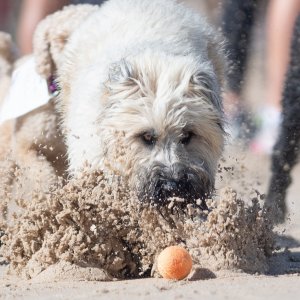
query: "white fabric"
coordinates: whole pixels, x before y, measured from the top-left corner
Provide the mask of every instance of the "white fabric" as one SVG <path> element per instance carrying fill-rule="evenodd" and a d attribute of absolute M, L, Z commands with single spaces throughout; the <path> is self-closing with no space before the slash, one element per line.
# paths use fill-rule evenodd
<path fill-rule="evenodd" d="M 5 121 L 19 117 L 35 109 L 44 105 L 51 99 L 51 95 L 49 95 L 48 88 L 46 80 L 39 75 L 35 70 L 35 62 L 33 57 L 31 57 L 13 72 L 11 85 L 7 95 L 0 109 L 0 124 Z"/>
<path fill-rule="evenodd" d="M 265 105 L 267 106 L 263 107 L 258 115 L 261 123 L 261 127 L 257 133 L 255 138 L 252 142 L 250 146 L 254 152 L 259 153 L 272 154 L 273 148 L 277 139 L 279 132 L 282 118 L 281 113 L 279 110 L 269 105 Z"/>

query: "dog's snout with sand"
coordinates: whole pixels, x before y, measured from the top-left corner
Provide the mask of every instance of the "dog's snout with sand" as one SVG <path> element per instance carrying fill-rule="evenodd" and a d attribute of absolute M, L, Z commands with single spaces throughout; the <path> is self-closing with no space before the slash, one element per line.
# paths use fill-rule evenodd
<path fill-rule="evenodd" d="M 145 202 L 149 201 L 153 204 L 160 206 L 170 205 L 170 198 L 178 198 L 177 205 L 182 208 L 187 206 L 189 204 L 193 204 L 202 209 L 207 209 L 204 199 L 209 198 L 213 189 L 213 185 L 209 182 L 209 178 L 202 172 L 192 170 L 190 166 L 183 165 L 182 163 L 175 163 L 168 167 L 155 162 L 151 172 L 146 169 L 143 169 L 145 180 L 139 180 L 140 185 L 137 190 L 139 190 L 137 194 L 140 200 Z"/>

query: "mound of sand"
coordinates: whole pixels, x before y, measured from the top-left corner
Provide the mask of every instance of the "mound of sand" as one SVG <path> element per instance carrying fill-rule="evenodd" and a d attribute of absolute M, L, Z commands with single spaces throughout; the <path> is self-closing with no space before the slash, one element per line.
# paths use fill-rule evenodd
<path fill-rule="evenodd" d="M 160 208 L 141 202 L 130 193 L 120 178 L 106 178 L 103 173 L 85 173 L 82 177 L 51 189 L 48 193 L 34 192 L 30 196 L 19 198 L 16 202 L 18 209 L 11 219 L 0 226 L 5 233 L 2 239 L 1 253 L 10 264 L 10 272 L 28 278 L 53 279 L 72 278 L 80 280 L 110 280 L 114 278 L 125 278 L 149 276 L 151 272 L 156 276 L 155 260 L 160 251 L 170 245 L 181 245 L 187 248 L 194 260 L 194 264 L 213 271 L 222 269 L 241 270 L 248 272 L 266 272 L 268 267 L 267 260 L 273 249 L 273 235 L 271 226 L 260 207 L 257 199 L 253 199 L 251 206 L 246 206 L 233 190 L 225 188 L 216 199 L 207 201 L 211 211 L 204 213 L 190 204 L 185 211 L 176 207 L 176 202 L 181 199 L 172 199 L 169 208 Z"/>

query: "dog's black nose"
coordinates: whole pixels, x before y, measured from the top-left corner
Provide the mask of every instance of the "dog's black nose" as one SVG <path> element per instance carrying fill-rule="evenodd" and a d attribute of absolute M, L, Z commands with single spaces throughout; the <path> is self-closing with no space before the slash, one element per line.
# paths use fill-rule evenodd
<path fill-rule="evenodd" d="M 178 182 L 174 181 L 165 181 L 161 183 L 161 192 L 165 194 L 167 196 L 171 196 L 169 197 L 175 196 L 176 193 L 178 193 L 179 187 L 179 186 Z"/>
<path fill-rule="evenodd" d="M 156 185 L 155 189 L 154 198 L 153 200 L 158 203 L 165 203 L 168 198 L 173 197 L 177 197 L 186 198 L 187 194 L 188 194 L 187 190 L 188 190 L 187 184 L 188 183 L 181 180 L 180 181 L 174 180 L 170 179 L 172 180 L 159 180 Z"/>
<path fill-rule="evenodd" d="M 196 192 L 196 190 L 193 186 L 191 182 L 188 178 L 188 176 L 182 176 L 181 180 L 163 178 L 158 180 L 155 186 L 154 194 L 153 193 L 150 201 L 157 205 L 162 206 L 168 205 L 169 203 L 168 198 L 177 197 L 185 200 L 177 204 L 182 208 L 184 208 L 188 203 L 196 204 L 197 199 L 201 200 L 201 204 L 196 205 L 203 210 L 208 210 L 204 199 L 205 195 L 204 191 L 200 191 Z"/>

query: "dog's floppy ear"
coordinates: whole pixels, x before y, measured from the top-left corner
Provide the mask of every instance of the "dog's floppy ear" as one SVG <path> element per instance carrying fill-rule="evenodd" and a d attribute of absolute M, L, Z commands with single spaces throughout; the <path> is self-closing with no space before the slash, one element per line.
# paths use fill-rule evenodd
<path fill-rule="evenodd" d="M 67 6 L 62 10 L 50 15 L 40 22 L 35 32 L 34 37 L 33 45 L 37 71 L 42 77 L 47 78 L 54 74 L 55 71 L 61 60 L 64 47 L 67 42 L 69 37 L 78 26 L 90 14 L 99 8 L 99 6 L 86 4 L 84 5 L 73 5 Z"/>
<path fill-rule="evenodd" d="M 131 84 L 134 76 L 134 71 L 132 65 L 124 59 L 123 59 L 119 62 L 115 63 L 110 66 L 109 71 L 109 80 L 110 84 L 118 83 L 119 84 Z"/>
<path fill-rule="evenodd" d="M 109 90 L 111 95 L 122 94 L 123 97 L 129 97 L 139 91 L 142 92 L 143 89 L 139 80 L 137 73 L 132 64 L 127 61 L 123 59 L 118 62 L 111 65 L 109 69 L 109 77 L 106 86 Z"/>
<path fill-rule="evenodd" d="M 207 99 L 213 104 L 218 111 L 222 112 L 223 110 L 222 101 L 220 95 L 220 87 L 218 83 L 218 80 L 213 72 L 202 72 L 201 71 L 192 75 L 190 82 L 191 86 L 191 90 L 195 93 L 205 97 Z"/>

